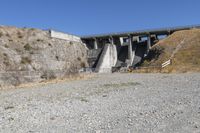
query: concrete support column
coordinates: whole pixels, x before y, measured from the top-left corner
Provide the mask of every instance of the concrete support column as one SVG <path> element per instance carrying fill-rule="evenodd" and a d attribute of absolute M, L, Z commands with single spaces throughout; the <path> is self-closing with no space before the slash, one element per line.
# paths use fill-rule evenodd
<path fill-rule="evenodd" d="M 97 40 L 98 39 L 94 38 L 94 49 L 98 49 L 98 45 Z"/>
<path fill-rule="evenodd" d="M 141 42 L 142 38 L 142 37 L 139 36 L 139 42 Z"/>
<path fill-rule="evenodd" d="M 114 44 L 114 39 L 111 35 L 110 39 L 110 43 L 113 44 Z"/>
<path fill-rule="evenodd" d="M 129 40 L 128 51 L 128 59 L 132 62 L 133 57 L 132 44 L 133 40 L 133 36 L 129 36 Z"/>
<path fill-rule="evenodd" d="M 133 38 L 133 42 L 139 42 L 140 40 L 139 36 L 134 36 Z"/>
<path fill-rule="evenodd" d="M 147 40 L 147 52 L 148 54 L 150 47 L 151 49 L 151 35 L 148 35 Z"/>

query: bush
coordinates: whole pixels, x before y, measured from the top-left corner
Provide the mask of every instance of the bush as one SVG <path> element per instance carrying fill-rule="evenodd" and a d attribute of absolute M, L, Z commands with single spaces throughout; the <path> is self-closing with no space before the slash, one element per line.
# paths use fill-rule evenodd
<path fill-rule="evenodd" d="M 52 47 L 52 44 L 50 43 L 49 42 L 48 46 Z"/>
<path fill-rule="evenodd" d="M 9 37 L 11 36 L 7 33 L 6 36 Z"/>
<path fill-rule="evenodd" d="M 32 48 L 28 42 L 24 47 L 24 48 L 26 51 L 30 51 Z"/>
<path fill-rule="evenodd" d="M 42 42 L 44 40 L 40 39 L 37 39 L 37 42 Z"/>
<path fill-rule="evenodd" d="M 152 59 L 157 60 L 158 59 L 160 55 L 164 52 L 164 48 L 162 47 L 157 47 L 149 51 L 149 53 L 146 59 L 149 61 L 154 60 Z"/>
<path fill-rule="evenodd" d="M 7 60 L 4 60 L 3 63 L 4 65 L 9 66 L 10 64 L 11 63 Z"/>
<path fill-rule="evenodd" d="M 21 62 L 21 64 L 31 64 L 32 61 L 31 60 L 29 57 L 22 57 Z"/>
<path fill-rule="evenodd" d="M 73 42 L 71 41 L 68 43 L 71 45 L 73 45 Z"/>
<path fill-rule="evenodd" d="M 23 34 L 22 36 L 21 32 L 17 32 L 18 39 L 19 38 L 23 38 Z"/>
<path fill-rule="evenodd" d="M 5 43 L 5 48 L 9 48 L 10 47 L 6 44 Z"/>
<path fill-rule="evenodd" d="M 7 66 L 11 65 L 10 64 L 8 56 L 6 53 L 3 53 L 3 64 Z"/>
<path fill-rule="evenodd" d="M 79 61 L 81 61 L 81 58 L 79 57 L 76 59 Z"/>
<path fill-rule="evenodd" d="M 9 39 L 9 42 L 13 42 L 13 40 L 11 39 Z"/>
<path fill-rule="evenodd" d="M 41 76 L 42 79 L 49 80 L 56 79 L 56 77 L 53 71 L 45 71 Z"/>
<path fill-rule="evenodd" d="M 29 53 L 32 55 L 35 53 L 32 51 Z"/>
<path fill-rule="evenodd" d="M 80 64 L 82 68 L 85 68 L 86 67 L 86 63 L 85 62 L 81 62 L 81 64 Z"/>
<path fill-rule="evenodd" d="M 2 31 L 1 33 L 0 31 L 0 37 L 4 36 L 3 35 Z"/>
<path fill-rule="evenodd" d="M 22 50 L 17 48 L 15 49 L 18 53 L 21 52 L 22 52 Z"/>
<path fill-rule="evenodd" d="M 56 60 L 59 61 L 59 56 L 55 56 Z"/>
<path fill-rule="evenodd" d="M 5 53 L 3 53 L 3 56 L 5 57 L 9 56 Z"/>

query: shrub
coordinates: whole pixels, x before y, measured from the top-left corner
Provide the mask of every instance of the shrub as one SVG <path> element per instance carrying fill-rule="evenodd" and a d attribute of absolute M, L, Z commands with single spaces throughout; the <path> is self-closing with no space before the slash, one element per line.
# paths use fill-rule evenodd
<path fill-rule="evenodd" d="M 164 48 L 162 47 L 157 47 L 149 51 L 149 53 L 147 57 L 147 60 L 150 61 L 154 59 L 155 60 L 157 60 L 162 53 L 164 52 Z"/>
<path fill-rule="evenodd" d="M 31 52 L 29 53 L 33 55 L 35 53 L 33 51 L 29 51 Z"/>
<path fill-rule="evenodd" d="M 5 43 L 5 48 L 9 48 L 10 47 L 6 44 Z"/>
<path fill-rule="evenodd" d="M 48 46 L 52 47 L 52 44 L 50 43 L 49 42 Z"/>
<path fill-rule="evenodd" d="M 18 39 L 19 38 L 23 38 L 23 34 L 22 36 L 21 32 L 17 32 Z"/>
<path fill-rule="evenodd" d="M 3 63 L 4 65 L 9 66 L 10 64 L 11 63 L 7 60 L 4 60 Z"/>
<path fill-rule="evenodd" d="M 9 42 L 13 42 L 13 40 L 11 39 L 9 39 Z"/>
<path fill-rule="evenodd" d="M 76 59 L 79 61 L 81 61 L 81 58 L 79 57 Z"/>
<path fill-rule="evenodd" d="M 3 56 L 5 57 L 9 56 L 5 53 L 3 53 Z"/>
<path fill-rule="evenodd" d="M 17 48 L 15 50 L 18 52 L 22 52 L 22 50 Z"/>
<path fill-rule="evenodd" d="M 37 39 L 37 42 L 42 42 L 44 40 L 40 39 Z"/>
<path fill-rule="evenodd" d="M 24 48 L 26 51 L 30 51 L 32 48 L 28 42 L 24 47 Z"/>
<path fill-rule="evenodd" d="M 8 56 L 6 53 L 3 53 L 3 64 L 6 64 L 4 65 L 9 66 L 10 64 Z"/>
<path fill-rule="evenodd" d="M 29 57 L 22 57 L 21 62 L 21 64 L 31 64 L 32 61 L 31 60 Z"/>
<path fill-rule="evenodd" d="M 41 76 L 42 79 L 49 80 L 56 79 L 56 77 L 53 71 L 45 71 Z"/>
<path fill-rule="evenodd" d="M 55 56 L 57 61 L 59 61 L 59 56 Z"/>
<path fill-rule="evenodd" d="M 0 37 L 4 36 L 3 35 L 2 31 L 1 33 L 0 31 Z"/>
<path fill-rule="evenodd" d="M 81 64 L 80 64 L 82 68 L 86 67 L 86 66 L 85 62 L 81 62 Z"/>
<path fill-rule="evenodd" d="M 73 42 L 70 41 L 70 43 L 69 41 L 70 45 L 73 45 Z"/>
<path fill-rule="evenodd" d="M 6 36 L 9 37 L 11 36 L 7 33 Z"/>

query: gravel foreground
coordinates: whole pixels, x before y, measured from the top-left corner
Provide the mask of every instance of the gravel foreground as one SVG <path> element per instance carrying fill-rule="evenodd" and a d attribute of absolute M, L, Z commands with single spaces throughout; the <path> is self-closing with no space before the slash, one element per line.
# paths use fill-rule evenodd
<path fill-rule="evenodd" d="M 72 133 L 81 132 L 93 132 L 99 133 L 104 132 L 135 133 L 164 132 L 169 133 L 173 132 L 188 133 L 200 133 L 200 74 L 121 74 L 117 74 L 109 74 L 97 75 L 91 79 L 74 81 L 55 84 L 51 84 L 44 86 L 11 90 L 4 90 L 0 91 L 0 132 L 5 133 L 14 132 L 12 133 L 37 132 L 53 132 L 51 133 L 62 132 Z"/>

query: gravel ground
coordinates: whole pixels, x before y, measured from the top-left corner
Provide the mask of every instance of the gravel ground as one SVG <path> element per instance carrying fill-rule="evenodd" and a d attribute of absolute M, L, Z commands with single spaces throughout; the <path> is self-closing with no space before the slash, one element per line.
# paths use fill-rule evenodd
<path fill-rule="evenodd" d="M 137 132 L 141 133 L 150 132 L 164 132 L 168 133 L 173 132 L 189 133 L 194 132 L 200 133 L 200 74 L 109 74 L 107 75 L 96 75 L 93 78 L 85 80 L 80 80 L 55 84 L 51 84 L 44 86 L 10 90 L 4 90 L 0 91 L 0 132 L 14 132 L 53 132 L 94 132 L 98 133 L 103 132 Z"/>

